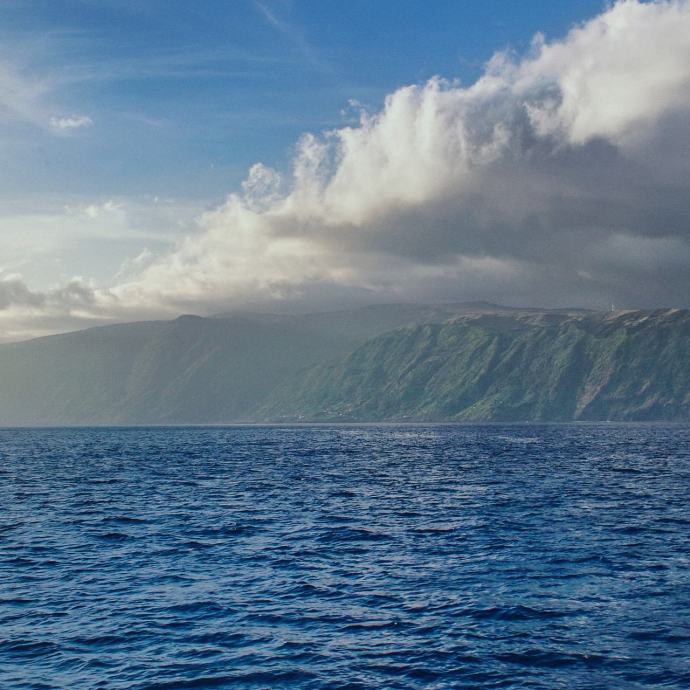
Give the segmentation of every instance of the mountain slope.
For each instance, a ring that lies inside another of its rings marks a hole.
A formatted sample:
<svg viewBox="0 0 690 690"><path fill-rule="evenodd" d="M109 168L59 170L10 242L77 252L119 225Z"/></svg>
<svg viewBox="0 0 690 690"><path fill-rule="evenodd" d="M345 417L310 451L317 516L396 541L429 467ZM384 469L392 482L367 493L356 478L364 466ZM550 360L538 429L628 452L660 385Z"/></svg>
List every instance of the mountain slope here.
<svg viewBox="0 0 690 690"><path fill-rule="evenodd" d="M439 321L477 308L471 305L382 305L344 312L305 315L235 314L214 318L184 316L172 321L144 322L101 327L0 346L0 425L140 424L219 423L250 419L258 405L283 381L311 366L339 358L366 339L403 324Z"/></svg>
<svg viewBox="0 0 690 690"><path fill-rule="evenodd" d="M264 420L367 421L371 420L494 421L533 420L686 420L690 418L690 311L662 310L652 312L631 312L602 315L485 315L457 319L450 322L397 329L369 341L334 365L313 368L307 375L276 392L257 414Z"/></svg>
<svg viewBox="0 0 690 690"><path fill-rule="evenodd" d="M677 310L607 314L589 312L512 309L483 304L452 305L383 305L345 312L300 315L238 314L215 318L186 316L170 321L123 324L0 346L0 425L167 424L275 421L484 420L686 420L690 418L690 312Z"/></svg>
<svg viewBox="0 0 690 690"><path fill-rule="evenodd" d="M0 424L194 423L227 421L243 414L257 403L282 377L333 354L332 344L304 334L298 329L258 324L243 319L213 320L189 316L170 322L154 322L105 327L0 347Z"/></svg>

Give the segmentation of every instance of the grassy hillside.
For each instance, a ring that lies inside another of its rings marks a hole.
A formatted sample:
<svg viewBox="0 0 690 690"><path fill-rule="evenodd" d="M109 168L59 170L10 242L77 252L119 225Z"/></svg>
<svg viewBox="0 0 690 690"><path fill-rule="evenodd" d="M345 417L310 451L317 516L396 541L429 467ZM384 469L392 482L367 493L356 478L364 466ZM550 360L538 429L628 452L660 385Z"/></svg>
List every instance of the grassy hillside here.
<svg viewBox="0 0 690 690"><path fill-rule="evenodd" d="M632 312L604 315L485 315L394 330L365 343L334 365L313 368L306 376L277 391L258 413L262 419L341 421L375 420L498 421L535 420L690 420L690 312L677 310L661 310L653 312Z"/></svg>

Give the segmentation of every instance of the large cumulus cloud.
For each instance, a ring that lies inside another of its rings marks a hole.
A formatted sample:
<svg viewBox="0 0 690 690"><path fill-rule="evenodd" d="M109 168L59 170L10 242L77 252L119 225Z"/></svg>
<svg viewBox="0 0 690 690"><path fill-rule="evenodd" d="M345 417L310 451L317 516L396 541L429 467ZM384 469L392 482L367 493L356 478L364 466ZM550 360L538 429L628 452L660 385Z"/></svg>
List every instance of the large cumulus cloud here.
<svg viewBox="0 0 690 690"><path fill-rule="evenodd" d="M345 301L486 299L536 305L690 306L690 1L646 2L621 1L556 42L536 36L528 55L496 54L478 81L466 87L437 77L425 84L402 87L388 96L380 112L361 112L360 123L317 136L307 135L298 143L291 169L285 175L257 163L239 192L230 195L225 205L200 217L198 231L177 243L175 249L154 259L128 281L93 295L100 310L169 312L184 309L204 311L258 303L300 302L325 306Z"/></svg>

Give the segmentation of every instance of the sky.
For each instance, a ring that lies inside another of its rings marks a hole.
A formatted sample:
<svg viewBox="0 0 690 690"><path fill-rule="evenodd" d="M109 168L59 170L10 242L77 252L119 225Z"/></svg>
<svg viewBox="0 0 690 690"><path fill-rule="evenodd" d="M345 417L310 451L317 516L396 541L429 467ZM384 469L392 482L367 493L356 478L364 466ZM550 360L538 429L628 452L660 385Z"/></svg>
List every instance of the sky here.
<svg viewBox="0 0 690 690"><path fill-rule="evenodd" d="M453 0L240 0L234 1L0 0L0 342L106 323L251 308L278 311L329 309L384 302L446 302L484 299L512 305L591 308L689 307L690 297L690 0L651 2Z"/></svg>

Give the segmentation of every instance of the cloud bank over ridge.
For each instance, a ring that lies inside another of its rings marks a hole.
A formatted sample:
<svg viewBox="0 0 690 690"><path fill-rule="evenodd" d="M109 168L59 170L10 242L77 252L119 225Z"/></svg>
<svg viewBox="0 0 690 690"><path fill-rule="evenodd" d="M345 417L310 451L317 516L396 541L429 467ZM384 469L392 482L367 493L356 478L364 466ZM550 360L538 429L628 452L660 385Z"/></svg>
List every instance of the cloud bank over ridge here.
<svg viewBox="0 0 690 690"><path fill-rule="evenodd" d="M645 3L629 0L618 3L555 42L536 35L528 55L495 54L479 80L467 87L438 77L425 84L402 87L388 96L380 112L360 111L359 124L300 139L287 174L256 163L241 188L220 207L199 217L197 229L157 256L145 251L130 261L119 283L103 289L80 279L49 291L32 291L17 274L0 274L0 328L11 334L73 327L79 323L169 315L185 311L205 313L245 306L298 303L320 307L360 302L485 299L535 305L690 306L690 1L684 0Z"/></svg>

